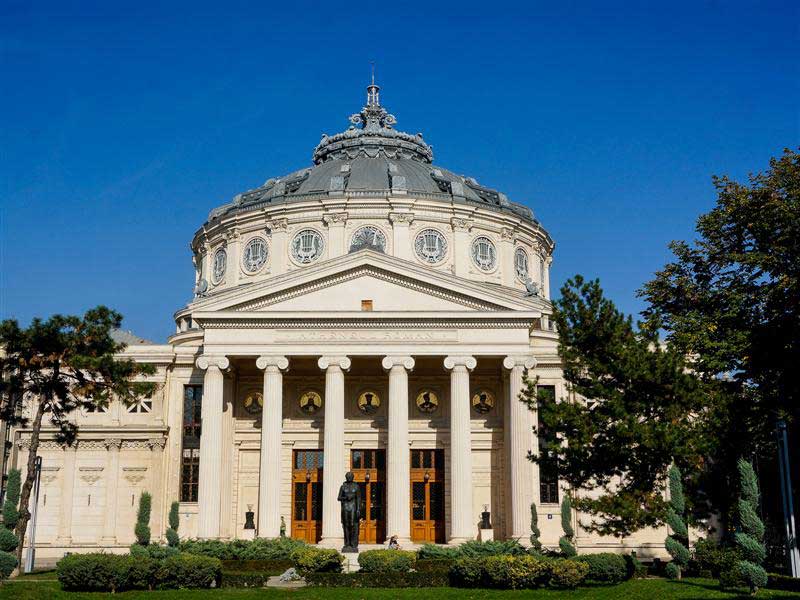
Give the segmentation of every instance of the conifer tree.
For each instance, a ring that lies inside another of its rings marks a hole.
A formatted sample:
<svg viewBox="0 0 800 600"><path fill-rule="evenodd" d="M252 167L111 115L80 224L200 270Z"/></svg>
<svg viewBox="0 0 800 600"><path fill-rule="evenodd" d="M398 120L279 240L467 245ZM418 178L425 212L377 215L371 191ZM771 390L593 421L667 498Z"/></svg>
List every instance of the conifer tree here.
<svg viewBox="0 0 800 600"><path fill-rule="evenodd" d="M4 503L2 509L3 523L0 527L0 580L7 578L17 566L18 562L15 552L19 545L19 540L13 531L19 519L18 505L20 496L21 474L20 469L14 469L9 472Z"/></svg>
<svg viewBox="0 0 800 600"><path fill-rule="evenodd" d="M168 520L169 526L166 530L166 536L167 542L170 547L178 547L180 542L178 531L180 519L179 518L179 503L175 500L171 505Z"/></svg>
<svg viewBox="0 0 800 600"><path fill-rule="evenodd" d="M152 499L148 492L143 492L140 497L137 515L137 519L134 530L138 545L147 546L150 544L151 532L149 525Z"/></svg>
<svg viewBox="0 0 800 600"><path fill-rule="evenodd" d="M685 500L680 470L674 465L668 470L668 480L670 495L666 520L673 533L665 538L665 548L672 558L672 562L667 565L667 575L671 578L680 579L684 568L688 565L690 554L688 547L688 528L684 519L685 509Z"/></svg>
<svg viewBox="0 0 800 600"><path fill-rule="evenodd" d="M568 558L578 555L573 541L575 533L572 524L572 503L569 495L565 494L561 504L561 523L564 534L559 540L559 546L563 555Z"/></svg>
<svg viewBox="0 0 800 600"><path fill-rule="evenodd" d="M750 462L740 458L737 464L740 480L740 496L738 502L738 531L735 535L735 540L742 557L737 563L736 567L740 576L749 586L752 594L756 593L760 587L766 586L767 580L767 574L762 565L766 557L766 551L763 541L765 528L757 513L760 492L757 477Z"/></svg>
<svg viewBox="0 0 800 600"><path fill-rule="evenodd" d="M530 541L531 545L531 549L537 552L541 552L542 546L540 539L540 530L538 526L538 517L537 508L535 502L532 502L530 506L531 514L531 522L530 526L531 530Z"/></svg>

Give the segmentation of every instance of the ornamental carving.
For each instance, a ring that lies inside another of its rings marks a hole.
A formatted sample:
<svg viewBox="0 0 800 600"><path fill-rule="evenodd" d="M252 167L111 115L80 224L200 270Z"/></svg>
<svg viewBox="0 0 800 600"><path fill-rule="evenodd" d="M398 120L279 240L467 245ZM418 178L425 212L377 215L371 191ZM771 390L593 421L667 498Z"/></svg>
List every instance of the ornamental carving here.
<svg viewBox="0 0 800 600"><path fill-rule="evenodd" d="M470 231L474 225L474 221L465 218L453 217L451 220L451 225L455 231L466 232Z"/></svg>
<svg viewBox="0 0 800 600"><path fill-rule="evenodd" d="M396 224L403 224L408 225L412 223L414 219L414 213L389 213L389 218L391 223Z"/></svg>
<svg viewBox="0 0 800 600"><path fill-rule="evenodd" d="M101 479L104 467L100 466L86 466L84 467L79 467L79 475L80 479L89 485L92 485Z"/></svg>
<svg viewBox="0 0 800 600"><path fill-rule="evenodd" d="M56 480L60 466L41 466L41 481L45 486L52 484Z"/></svg>
<svg viewBox="0 0 800 600"><path fill-rule="evenodd" d="M146 476L148 468L146 467L122 467L123 475L124 479L133 485L138 484L143 481Z"/></svg>
<svg viewBox="0 0 800 600"><path fill-rule="evenodd" d="M344 212L339 213L330 213L323 215L324 222L328 225L337 224L343 224L347 222L348 217L348 213Z"/></svg>

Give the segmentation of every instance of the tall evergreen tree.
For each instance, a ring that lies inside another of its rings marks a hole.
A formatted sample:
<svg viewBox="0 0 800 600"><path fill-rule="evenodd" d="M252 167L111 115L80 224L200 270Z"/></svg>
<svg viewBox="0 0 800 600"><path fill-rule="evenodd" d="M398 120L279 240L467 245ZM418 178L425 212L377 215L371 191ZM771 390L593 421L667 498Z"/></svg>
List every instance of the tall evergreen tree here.
<svg viewBox="0 0 800 600"><path fill-rule="evenodd" d="M530 525L531 531L530 539L531 549L537 552L541 552L542 546L540 539L540 530L538 524L538 515L536 503L532 502L530 506L531 516L531 521Z"/></svg>
<svg viewBox="0 0 800 600"><path fill-rule="evenodd" d="M757 477L750 462L740 458L737 464L740 481L740 496L738 502L738 530L735 536L736 544L743 558L736 564L740 576L750 587L751 593L755 594L759 588L766 586L767 582L767 574L762 565L766 557L766 550L763 543L764 531L764 526L757 513L760 495Z"/></svg>
<svg viewBox="0 0 800 600"><path fill-rule="evenodd" d="M665 539L665 548L672 557L672 561L668 566L668 573L670 577L680 579L682 574L682 570L687 566L691 557L688 547L688 528L684 518L686 507L681 474L678 468L673 465L668 472L668 481L670 495L667 512L666 522L672 530L672 534Z"/></svg>
<svg viewBox="0 0 800 600"><path fill-rule="evenodd" d="M660 343L656 331L635 329L631 318L624 315L604 296L598 281L586 281L579 274L562 286L561 297L554 302L554 315L558 330L564 377L571 393L557 402L540 402L529 381L520 398L537 412L542 426L556 443L541 445L538 455L529 457L540 465L552 465L571 489L592 491L572 501L578 510L593 517L590 523L581 523L587 530L625 537L643 527L661 524L666 516L666 507L660 490L667 468L673 463L694 469L705 457L708 441L703 435L702 420L697 418L707 403L712 387L703 385L689 369L682 354Z"/></svg>
<svg viewBox="0 0 800 600"><path fill-rule="evenodd" d="M559 540L559 546L562 553L565 557L569 558L577 555L577 551L574 545L574 540L575 532L572 523L572 504L569 494L565 494L560 507L561 524L564 534Z"/></svg>
<svg viewBox="0 0 800 600"><path fill-rule="evenodd" d="M15 531L18 539L17 558L19 563L30 514L28 507L35 477L35 464L38 453L42 425L55 427L57 440L67 444L74 442L77 427L70 417L75 409L105 407L111 398L117 398L127 405L152 395L156 388L155 384L139 380L139 376L155 373L155 366L122 359L117 355L126 347L112 339L111 332L121 326L121 314L100 305L86 312L83 317L56 315L45 321L35 318L27 328L21 328L15 319L0 322L0 346L6 351L0 361L0 419L11 425L20 425L31 429L30 445L19 504L19 517Z"/></svg>
<svg viewBox="0 0 800 600"><path fill-rule="evenodd" d="M142 546L149 545L151 537L151 531L149 525L151 513L151 508L152 500L151 495L147 492L143 492L140 496L136 522L134 528L134 532L137 539L137 543Z"/></svg>
<svg viewBox="0 0 800 600"><path fill-rule="evenodd" d="M165 536L170 547L178 547L180 542L178 531L180 522L179 511L179 503L175 500L171 505L168 517L168 522L169 526L166 531Z"/></svg>
<svg viewBox="0 0 800 600"><path fill-rule="evenodd" d="M12 469L9 473L7 481L6 493L2 509L3 521L0 531L0 581L8 577L18 565L18 560L15 552L19 545L19 540L13 531L17 524L19 517L18 505L20 497L21 473L19 469Z"/></svg>

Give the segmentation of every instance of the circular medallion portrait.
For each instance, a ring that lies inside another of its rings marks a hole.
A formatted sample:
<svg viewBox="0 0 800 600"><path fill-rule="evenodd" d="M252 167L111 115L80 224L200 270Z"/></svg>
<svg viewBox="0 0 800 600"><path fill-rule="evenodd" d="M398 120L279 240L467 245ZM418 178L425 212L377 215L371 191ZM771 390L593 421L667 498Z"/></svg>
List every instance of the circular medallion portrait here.
<svg viewBox="0 0 800 600"><path fill-rule="evenodd" d="M358 397L357 404L359 409L362 413L370 415L376 413L380 405L380 397L373 391L365 391Z"/></svg>
<svg viewBox="0 0 800 600"><path fill-rule="evenodd" d="M261 412L263 408L263 395L259 392L252 392L246 396L243 402L244 410L250 414L257 414Z"/></svg>
<svg viewBox="0 0 800 600"><path fill-rule="evenodd" d="M435 392L431 390L422 390L416 398L416 406L421 413L430 414L435 412L439 406L439 400Z"/></svg>
<svg viewBox="0 0 800 600"><path fill-rule="evenodd" d="M315 414L322 408L322 398L319 393L310 390L305 392L300 396L298 404L301 411L307 414Z"/></svg>
<svg viewBox="0 0 800 600"><path fill-rule="evenodd" d="M475 411L481 414L485 414L491 411L495 405L495 399L492 393L487 390L480 390L475 393L472 399L472 406Z"/></svg>

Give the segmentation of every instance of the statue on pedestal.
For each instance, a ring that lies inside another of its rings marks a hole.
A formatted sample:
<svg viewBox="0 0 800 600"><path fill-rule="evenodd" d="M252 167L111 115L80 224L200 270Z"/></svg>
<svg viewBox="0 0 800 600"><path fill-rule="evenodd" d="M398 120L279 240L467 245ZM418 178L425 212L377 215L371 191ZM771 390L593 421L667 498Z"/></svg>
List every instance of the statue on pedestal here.
<svg viewBox="0 0 800 600"><path fill-rule="evenodd" d="M338 495L338 500L341 504L341 518L344 536L344 546L341 552L358 552L359 528L361 516L360 512L361 506L361 494L360 487L354 481L354 476L352 472L348 472L345 477L345 481L341 486Z"/></svg>

